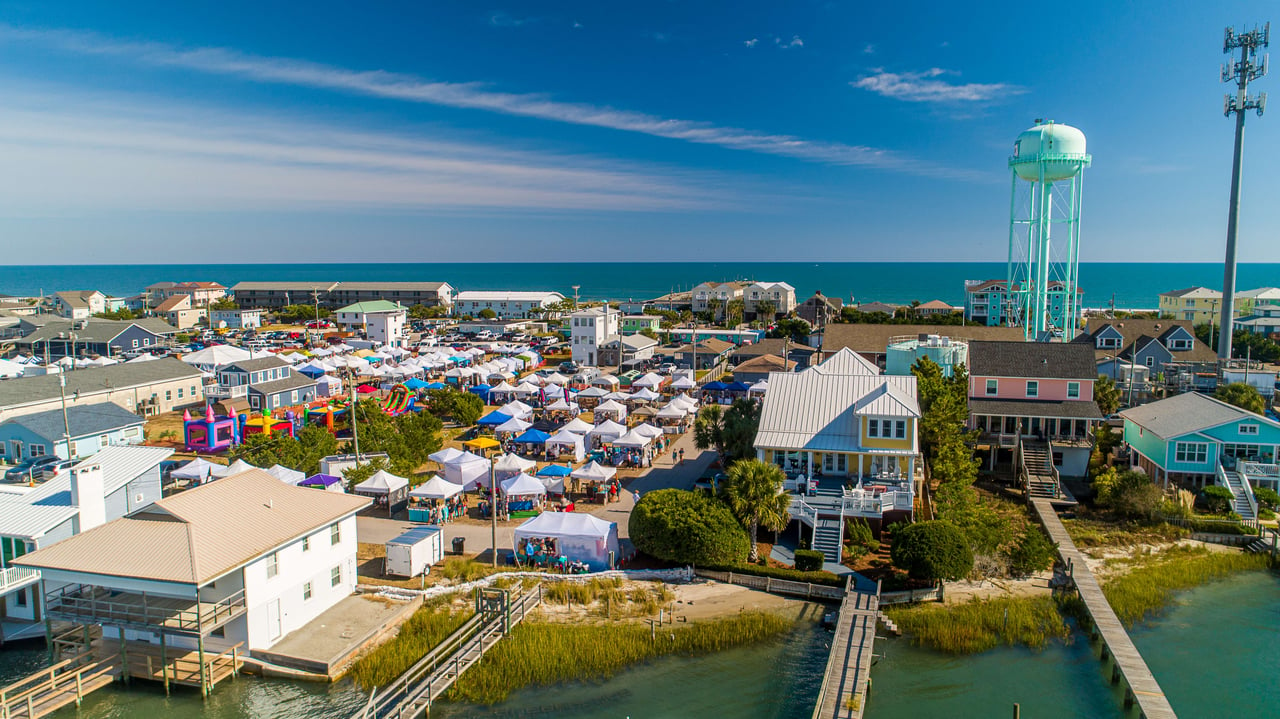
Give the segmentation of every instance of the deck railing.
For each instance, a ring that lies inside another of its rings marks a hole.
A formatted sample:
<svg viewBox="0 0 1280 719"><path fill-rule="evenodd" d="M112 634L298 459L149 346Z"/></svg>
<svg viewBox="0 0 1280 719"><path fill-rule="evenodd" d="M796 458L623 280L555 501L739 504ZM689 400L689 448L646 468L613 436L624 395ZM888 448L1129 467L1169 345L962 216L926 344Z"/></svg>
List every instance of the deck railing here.
<svg viewBox="0 0 1280 719"><path fill-rule="evenodd" d="M27 567L7 567L0 571L0 594L6 593L21 586L34 583L42 577L39 570Z"/></svg>
<svg viewBox="0 0 1280 719"><path fill-rule="evenodd" d="M115 592L99 586L81 584L61 587L46 594L46 606L49 614L74 620L95 623L160 626L169 631L196 634L202 634L239 615L246 611L245 592L241 590L217 602L207 603L192 600L189 608L182 609L162 604L173 598L131 593Z"/></svg>

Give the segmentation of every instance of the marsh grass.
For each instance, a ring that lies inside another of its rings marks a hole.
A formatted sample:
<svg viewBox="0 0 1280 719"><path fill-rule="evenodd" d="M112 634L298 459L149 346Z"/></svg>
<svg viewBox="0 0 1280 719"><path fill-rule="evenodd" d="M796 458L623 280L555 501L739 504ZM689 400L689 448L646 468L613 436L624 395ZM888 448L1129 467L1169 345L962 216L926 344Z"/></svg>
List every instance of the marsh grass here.
<svg viewBox="0 0 1280 719"><path fill-rule="evenodd" d="M469 582L484 578L500 572L500 568L495 568L488 564L478 562L473 559L466 559L458 557L454 557L446 559L438 571L446 580L459 580L463 582Z"/></svg>
<svg viewBox="0 0 1280 719"><path fill-rule="evenodd" d="M1024 645L1034 649L1043 649L1051 639L1069 640L1069 630L1053 599L1047 596L976 600L947 607L934 605L887 609L886 613L903 631L911 636L913 643L951 654L970 654L986 651L1001 645Z"/></svg>
<svg viewBox="0 0 1280 719"><path fill-rule="evenodd" d="M1189 536L1189 530L1169 523L1145 524L1130 521L1120 523L1084 518L1062 520L1064 526L1078 548L1085 549L1089 548L1134 546L1144 544L1167 544Z"/></svg>
<svg viewBox="0 0 1280 719"><path fill-rule="evenodd" d="M393 681L462 625L475 612L469 607L460 610L453 608L447 600L439 599L428 602L403 624L396 636L358 659L350 669L350 676L364 690L385 686Z"/></svg>
<svg viewBox="0 0 1280 719"><path fill-rule="evenodd" d="M653 586L637 585L627 588L621 578L614 577L605 579L594 578L587 581L560 581L547 583L543 589L544 602L554 604L593 608L601 616L613 619L631 617L656 615L660 609L674 600L675 594L663 583L657 583Z"/></svg>
<svg viewBox="0 0 1280 719"><path fill-rule="evenodd" d="M1120 620L1129 627L1151 614L1158 613L1169 601L1174 592L1187 589L1240 572L1264 569L1269 565L1267 555L1236 552L1214 552L1202 547L1176 547L1159 554L1137 553L1117 564L1129 563L1133 567L1126 573L1115 577L1103 583L1103 592Z"/></svg>
<svg viewBox="0 0 1280 719"><path fill-rule="evenodd" d="M793 628L792 620L772 613L753 611L714 621L660 628L654 641L648 624L626 623L580 625L526 622L515 627L509 637L498 644L477 664L464 674L449 692L448 698L482 704L493 704L506 700L512 691L531 685L553 685L570 681L604 681L626 667L665 655L694 656L773 639Z"/></svg>

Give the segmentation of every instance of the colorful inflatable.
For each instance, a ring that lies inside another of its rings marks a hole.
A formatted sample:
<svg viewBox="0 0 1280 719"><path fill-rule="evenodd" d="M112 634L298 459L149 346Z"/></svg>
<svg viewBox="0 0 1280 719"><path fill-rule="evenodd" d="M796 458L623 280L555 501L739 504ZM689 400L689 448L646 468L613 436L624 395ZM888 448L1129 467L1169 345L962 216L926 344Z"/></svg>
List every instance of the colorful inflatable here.
<svg viewBox="0 0 1280 719"><path fill-rule="evenodd" d="M191 451L213 453L220 452L240 443L241 439L240 426L236 418L224 416L216 416L211 406L206 406L206 412L203 418L193 419L189 410L184 412L184 439L186 450Z"/></svg>
<svg viewBox="0 0 1280 719"><path fill-rule="evenodd" d="M403 384L397 384L391 390L384 402L382 407L384 412L391 415L396 415L415 410L415 401L416 395Z"/></svg>

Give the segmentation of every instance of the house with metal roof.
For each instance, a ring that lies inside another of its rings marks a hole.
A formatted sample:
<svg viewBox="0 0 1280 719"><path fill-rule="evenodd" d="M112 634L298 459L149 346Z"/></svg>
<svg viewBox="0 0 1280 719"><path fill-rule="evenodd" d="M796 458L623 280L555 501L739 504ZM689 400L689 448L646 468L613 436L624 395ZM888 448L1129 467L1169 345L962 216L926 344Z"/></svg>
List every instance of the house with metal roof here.
<svg viewBox="0 0 1280 719"><path fill-rule="evenodd" d="M1280 472L1277 461L1280 444L1280 423L1197 392L1189 392L1121 411L1124 422L1124 444L1130 450L1131 466L1145 471L1154 481L1163 486L1201 487L1215 483L1230 487L1235 493L1252 495L1251 488L1259 485L1279 490ZM1242 475L1245 482L1233 481L1233 475Z"/></svg>
<svg viewBox="0 0 1280 719"><path fill-rule="evenodd" d="M1093 347L1086 343L1002 342L975 341L969 343L969 428L981 432L978 450L987 452L989 468L993 469L1005 457L1020 467L1017 455L1033 445L1036 452L1043 450L1052 467L1043 467L1046 472L1077 476L1085 475L1093 441L1092 428L1103 418L1092 396L1097 376Z"/></svg>
<svg viewBox="0 0 1280 719"><path fill-rule="evenodd" d="M54 454L65 459L78 459L90 456L109 446L140 444L144 438L143 430L145 419L112 402L67 406L65 414L60 408L15 417L0 422L0 460L16 463L30 457Z"/></svg>
<svg viewBox="0 0 1280 719"><path fill-rule="evenodd" d="M173 454L171 449L158 447L110 446L78 463L69 471L32 487L24 485L0 485L0 593L0 600L3 604L5 640L44 634L44 624L22 626L21 622L39 622L42 617L39 611L41 596L34 588L41 578L38 571L13 565L15 560L36 550L49 547L80 532L147 506L161 497L161 463Z"/></svg>
<svg viewBox="0 0 1280 719"><path fill-rule="evenodd" d="M335 318L339 325L349 330L361 333L365 339L387 346L405 346L407 339L405 328L407 317L407 308L397 303L384 300L375 300L354 303L338 309L335 314Z"/></svg>
<svg viewBox="0 0 1280 719"><path fill-rule="evenodd" d="M198 651L201 686L207 691L210 677L237 655L269 648L354 592L356 580L356 513L370 504L369 498L292 486L261 470L249 470L187 490L14 560L14 565L40 571L45 592L45 615L49 620L101 625L104 643L119 643L123 652L168 648L168 663L189 649Z"/></svg>
<svg viewBox="0 0 1280 719"><path fill-rule="evenodd" d="M25 376L0 382L0 421L13 417L60 408L64 397L67 407L111 402L144 416L171 411L177 408L202 404L204 400L202 372L174 357L165 357L157 360L80 369L60 374Z"/></svg>

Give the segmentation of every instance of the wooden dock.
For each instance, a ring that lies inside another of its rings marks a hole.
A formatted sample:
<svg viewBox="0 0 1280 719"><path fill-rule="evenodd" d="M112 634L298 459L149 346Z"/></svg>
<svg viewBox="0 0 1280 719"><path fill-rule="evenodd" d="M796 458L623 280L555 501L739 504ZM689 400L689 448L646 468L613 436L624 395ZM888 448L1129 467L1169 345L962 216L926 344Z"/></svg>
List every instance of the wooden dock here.
<svg viewBox="0 0 1280 719"><path fill-rule="evenodd" d="M1031 503L1052 540L1057 543L1060 556L1071 570L1076 589L1092 619L1091 638L1101 641L1101 661L1111 661L1111 683L1125 682L1125 709L1137 704L1143 719L1175 719L1176 715L1156 680L1109 603L1096 579L1088 567L1085 557L1076 547L1048 499L1034 499Z"/></svg>
<svg viewBox="0 0 1280 719"><path fill-rule="evenodd" d="M850 581L841 607L822 686L817 699L813 719L862 719L867 699L874 641L879 613L878 585L875 592L858 591L854 583Z"/></svg>

